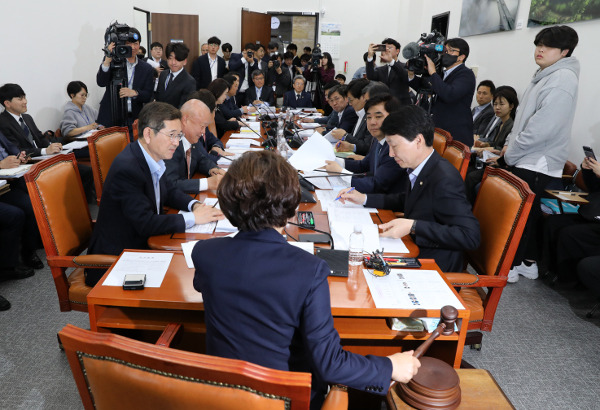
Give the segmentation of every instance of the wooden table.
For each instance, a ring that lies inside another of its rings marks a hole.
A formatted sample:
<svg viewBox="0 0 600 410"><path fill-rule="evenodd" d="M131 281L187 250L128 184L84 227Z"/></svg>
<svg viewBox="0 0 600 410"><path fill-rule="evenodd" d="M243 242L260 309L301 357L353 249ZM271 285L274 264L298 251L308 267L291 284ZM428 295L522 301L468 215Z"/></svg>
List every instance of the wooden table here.
<svg viewBox="0 0 600 410"><path fill-rule="evenodd" d="M455 369L460 379L461 397L461 402L458 409L467 410L494 409L515 409L493 377L487 370L481 369ZM395 410L400 410L413 409L415 408L405 403L396 393L395 389L390 389L387 396L388 408Z"/></svg>
<svg viewBox="0 0 600 410"><path fill-rule="evenodd" d="M194 270L187 267L184 257L181 253L175 253L163 282L160 288L148 288L138 291L125 291L120 287L102 286L108 272L90 292L87 297L91 331L109 332L124 329L135 329L161 332L168 323L183 323L185 333L195 333L203 337L206 332L204 317L202 295L193 288ZM440 312L436 310L390 309L376 309L363 274L356 278L329 277L329 281L334 325L338 331L346 349L355 353L386 355L406 349L413 349L428 337L427 332L401 332L390 330L386 320L390 317L439 317ZM449 336L441 336L430 348L427 354L441 359L456 367L460 366L470 312L466 309L461 309L457 323L459 333ZM440 271L433 260L421 260L423 269ZM456 294L450 284L446 281L450 289Z"/></svg>
<svg viewBox="0 0 600 410"><path fill-rule="evenodd" d="M555 190L546 189L545 191L551 196L557 200L561 213L564 213L562 202L578 205L583 204L587 204L588 200L583 198L589 194L586 192L575 192Z"/></svg>

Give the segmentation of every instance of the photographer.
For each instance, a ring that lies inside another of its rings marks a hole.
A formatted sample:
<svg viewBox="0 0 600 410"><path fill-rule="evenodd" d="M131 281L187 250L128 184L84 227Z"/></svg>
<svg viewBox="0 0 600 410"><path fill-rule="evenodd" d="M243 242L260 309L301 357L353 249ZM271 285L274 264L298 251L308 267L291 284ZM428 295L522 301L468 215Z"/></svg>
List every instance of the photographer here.
<svg viewBox="0 0 600 410"><path fill-rule="evenodd" d="M375 59L375 44L369 44L365 66L367 78L373 81L379 81L387 85L390 89L391 94L398 99L401 104L406 105L413 104L409 94L408 85L409 81L408 74L404 64L398 61L398 57L401 47L398 42L390 38L385 38L381 44L385 46L385 50L381 52L380 61L385 64L377 69L373 63Z"/></svg>
<svg viewBox="0 0 600 410"><path fill-rule="evenodd" d="M126 40L125 45L131 47L132 52L131 57L126 58L126 74L123 84L119 89L119 98L126 99L126 107L127 115L126 124L117 124L113 121L111 109L111 103L112 93L111 80L114 73L114 67L112 64L114 55L115 43L111 42L106 49L110 54L105 56L97 74L97 85L100 87L107 87L100 104L99 112L97 122L107 127L118 125L131 125L138 117L144 103L149 102L152 97L154 89L154 81L153 76L154 70L152 66L137 57L137 52L140 46L141 36L137 29L130 27L128 39Z"/></svg>
<svg viewBox="0 0 600 410"><path fill-rule="evenodd" d="M290 87L291 81L289 70L282 68L282 58L281 54L273 54L268 64L268 69L266 81L268 87L273 87L277 100L277 105L281 106L283 99L283 95L287 92Z"/></svg>
<svg viewBox="0 0 600 410"><path fill-rule="evenodd" d="M307 68L303 73L309 85L310 83L311 85L310 91L316 90L320 95L314 97L314 107L324 109L326 115L331 112L329 107L326 103L325 95L322 88L319 84L323 85L334 81L335 69L331 56L328 52L321 54L320 52L320 48L316 47Z"/></svg>
<svg viewBox="0 0 600 410"><path fill-rule="evenodd" d="M251 75L258 67L258 62L255 56L255 45L252 43L248 43L244 46L244 50L240 53L232 53L229 65L229 71L239 74L239 79L240 85L237 98L243 104L245 100L244 96L247 89L254 86Z"/></svg>
<svg viewBox="0 0 600 410"><path fill-rule="evenodd" d="M470 147L473 143L473 118L470 107L474 95L476 82L475 77L471 69L467 68L464 64L469 54L469 44L461 38L453 38L444 42L444 53L441 58L441 65L444 70L442 75L437 73L436 66L429 56L425 56L427 63L427 76L418 77L408 70L409 85L418 92L423 88L431 87L435 95L432 106L432 114L435 126L451 133L452 137Z"/></svg>

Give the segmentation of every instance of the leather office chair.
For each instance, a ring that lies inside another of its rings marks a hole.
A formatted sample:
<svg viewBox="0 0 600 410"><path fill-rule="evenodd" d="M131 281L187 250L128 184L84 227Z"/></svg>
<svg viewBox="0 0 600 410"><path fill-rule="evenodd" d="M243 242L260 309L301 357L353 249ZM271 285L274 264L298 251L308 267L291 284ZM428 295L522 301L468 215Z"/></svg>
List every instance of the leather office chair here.
<svg viewBox="0 0 600 410"><path fill-rule="evenodd" d="M85 409L186 409L194 408L203 409L309 409L311 382L311 374L274 370L239 360L228 359L188 352L150 344L112 334L91 332L67 324L59 333ZM335 389L328 395L323 409L348 409L347 392Z"/></svg>
<svg viewBox="0 0 600 410"><path fill-rule="evenodd" d="M468 333L466 343L477 349L481 348L482 333L478 330L491 331L495 314L500 297L507 282L507 276L510 269L524 229L535 195L524 181L505 170L487 166L473 209L473 213L480 223L481 243L478 249L466 252L466 260L476 271L477 275L466 273L445 273L446 277L453 286L461 288L459 294L471 312L468 330L477 330Z"/></svg>
<svg viewBox="0 0 600 410"><path fill-rule="evenodd" d="M434 136L433 147L437 151L439 155L443 155L446 149L448 142L452 141L452 137L450 133L440 128L435 128L434 132Z"/></svg>
<svg viewBox="0 0 600 410"><path fill-rule="evenodd" d="M133 140L134 142L138 140L139 135L138 128L139 120L137 119L133 122L132 127L132 132Z"/></svg>
<svg viewBox="0 0 600 410"><path fill-rule="evenodd" d="M111 127L99 131L87 138L94 179L94 183L96 192L97 204L100 204L103 186L110 167L115 158L126 146L129 142L129 135L127 127Z"/></svg>
<svg viewBox="0 0 600 410"><path fill-rule="evenodd" d="M24 176L40 233L57 292L61 311L79 310L87 312L87 294L92 289L84 284L84 268L102 267L107 268L116 261L117 255L79 255L86 249L92 233L92 221L74 155L72 153L67 155L59 155L34 165ZM66 269L75 268L67 278Z"/></svg>
<svg viewBox="0 0 600 410"><path fill-rule="evenodd" d="M459 141L455 140L450 140L447 144L446 148L442 156L452 164L460 173L463 180L465 180L469 163L471 156L470 148L463 143Z"/></svg>

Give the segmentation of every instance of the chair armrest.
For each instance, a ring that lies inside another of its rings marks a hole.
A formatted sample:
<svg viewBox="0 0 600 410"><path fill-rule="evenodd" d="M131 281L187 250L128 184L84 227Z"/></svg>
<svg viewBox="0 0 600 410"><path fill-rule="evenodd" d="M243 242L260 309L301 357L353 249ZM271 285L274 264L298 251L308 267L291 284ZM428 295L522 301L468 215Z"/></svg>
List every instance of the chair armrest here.
<svg viewBox="0 0 600 410"><path fill-rule="evenodd" d="M176 323L169 323L155 344L159 346L170 347L173 342L177 337L181 335L181 332L183 328L183 325Z"/></svg>
<svg viewBox="0 0 600 410"><path fill-rule="evenodd" d="M89 268L107 268L117 261L118 257L117 255L80 255L78 256L51 256L47 258L48 265L51 267L66 268L76 268L80 267Z"/></svg>
<svg viewBox="0 0 600 410"><path fill-rule="evenodd" d="M348 410L348 398L347 387L342 385L333 385L330 390L325 400L321 410Z"/></svg>
<svg viewBox="0 0 600 410"><path fill-rule="evenodd" d="M507 282L507 277L492 276L486 275L476 275L468 273L464 273L446 272L448 273L443 273L452 286L463 287L505 287Z"/></svg>

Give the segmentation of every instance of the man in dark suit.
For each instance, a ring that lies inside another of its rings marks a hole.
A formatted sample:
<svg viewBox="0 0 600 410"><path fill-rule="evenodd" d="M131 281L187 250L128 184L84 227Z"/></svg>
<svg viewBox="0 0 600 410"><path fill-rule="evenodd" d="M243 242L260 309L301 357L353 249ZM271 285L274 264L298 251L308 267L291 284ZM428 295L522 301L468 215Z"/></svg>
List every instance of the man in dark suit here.
<svg viewBox="0 0 600 410"><path fill-rule="evenodd" d="M97 122L107 127L111 127L117 125L126 125L130 127L138 117L140 111L145 103L152 100L154 88L154 70L152 66L142 60L137 58L137 52L140 46L141 36L136 28L129 28L132 35L125 44L132 47L132 57L126 59L126 77L123 84L119 90L119 98L127 100L125 102L127 114L127 124L117 124L113 121L111 109L112 90L110 84L112 75L111 68L112 57L105 57L98 71L96 80L99 87L107 87L100 103L99 112ZM115 46L112 42L107 48L112 51Z"/></svg>
<svg viewBox="0 0 600 410"><path fill-rule="evenodd" d="M435 65L431 59L426 56L428 64L427 69L430 75L427 79L415 76L410 82L410 86L418 91L423 86L425 81L429 81L435 95L432 109L432 113L435 126L451 133L452 137L470 147L473 145L473 116L470 109L476 83L474 73L464 65L469 54L469 47L467 42L459 37L445 41L445 50L440 63L444 69L443 78L437 73ZM414 74L409 73L409 78Z"/></svg>
<svg viewBox="0 0 600 410"><path fill-rule="evenodd" d="M327 161L326 170L332 172L342 172L346 170L355 173L366 173L366 175L354 176L351 180L351 186L364 193L389 193L400 192L405 186L406 174L389 155L389 147L385 140L385 136L380 127L387 116L400 108L399 102L389 94L385 95L379 95L370 99L365 106L368 130L373 137L369 153L361 160L339 158L334 161Z"/></svg>
<svg viewBox="0 0 600 410"><path fill-rule="evenodd" d="M241 53L232 53L229 68L230 73L235 72L239 78L239 83L238 98L242 104L244 104L245 98L245 93L248 88L255 87L251 77L251 76L254 71L258 69L258 60L254 57L255 49L255 45L252 43L247 43Z"/></svg>
<svg viewBox="0 0 600 410"><path fill-rule="evenodd" d="M378 67L374 66L373 61L375 58L374 44L369 44L366 66L366 75L369 80L382 82L388 86L392 95L398 99L403 105L413 104L409 94L409 84L408 73L405 68L405 64L399 61L398 58L401 46L395 39L387 38L381 42L386 45L386 50L381 53L381 61L385 65Z"/></svg>
<svg viewBox="0 0 600 410"><path fill-rule="evenodd" d="M283 105L285 107L294 108L311 108L312 106L311 96L310 93L304 91L306 81L305 77L301 75L294 76L293 86L293 90L288 91L284 94Z"/></svg>
<svg viewBox="0 0 600 410"><path fill-rule="evenodd" d="M189 48L183 43L168 43L166 50L168 61L169 69L162 72L160 76L158 86L155 95L156 101L169 103L177 108L181 107L186 100L188 96L196 90L196 85L195 80L185 69L189 52Z"/></svg>
<svg viewBox="0 0 600 410"><path fill-rule="evenodd" d="M454 166L436 153L432 146L433 142L434 126L430 116L420 106L405 106L385 119L381 127L390 147L390 155L408 174L404 192L388 195L365 195L355 191L342 194L342 200L348 200L370 207L389 209L404 212L405 216L380 226L383 230L383 237L401 238L409 233L420 250L419 258L433 258L443 272L460 272L463 268L463 251L477 249L480 243L479 223L472 213L471 207L466 198L463 180Z"/></svg>
<svg viewBox="0 0 600 410"><path fill-rule="evenodd" d="M367 118L365 114L365 106L368 93L362 93L369 83L369 80L362 78L349 82L347 90L347 96L349 104L356 112L358 119L353 130L340 137L340 143L336 145L336 150L340 152L354 152L355 154L365 156L369 151L373 138L367 128Z"/></svg>
<svg viewBox="0 0 600 410"><path fill-rule="evenodd" d="M248 105L252 104L257 105L264 103L266 103L271 106L275 105L275 101L272 87L265 86L265 77L263 71L259 70L252 71L252 79L255 87L251 87L246 90L246 101Z"/></svg>
<svg viewBox="0 0 600 410"><path fill-rule="evenodd" d="M487 127L494 116L494 110L492 104L492 98L496 88L493 82L489 80L482 80L477 87L476 100L479 106L472 108L473 120L473 135L483 136Z"/></svg>
<svg viewBox="0 0 600 410"><path fill-rule="evenodd" d="M213 115L207 105L198 99L190 99L181 107L182 119L182 130L184 135L172 158L165 161L166 168L165 177L169 183L176 186L186 193L196 193L207 190L216 190L217 186L225 172L219 168L206 152L205 148L198 150L196 146L200 139L204 140L207 126L213 122ZM196 172L206 175L211 175L207 178L192 179Z"/></svg>
<svg viewBox="0 0 600 410"><path fill-rule="evenodd" d="M217 55L221 41L218 37L214 36L208 39L208 52L202 55L193 62L191 74L196 79L196 89L201 89L206 88L214 80L218 78L222 78L226 72L225 60L221 57Z"/></svg>
<svg viewBox="0 0 600 410"><path fill-rule="evenodd" d="M145 106L139 114L139 141L130 144L116 157L111 166L105 182L97 220L89 246L89 253L118 255L125 249L148 249L147 241L150 236L184 231L195 224L202 224L220 219L222 215L219 210L206 206L194 200L163 178L165 170L164 160L171 158L177 148L182 137L181 112L170 104L155 102ZM105 272L99 270L87 270L86 275L86 284L93 287ZM187 211L180 214L164 214L163 206Z"/></svg>
<svg viewBox="0 0 600 410"><path fill-rule="evenodd" d="M357 115L353 108L348 104L348 100L346 92L346 86L340 85L335 85L329 89L328 96L328 101L333 109L333 111L325 127L320 127L315 129L322 134L333 130L332 135L336 138L341 138L347 133L351 133L358 120Z"/></svg>

